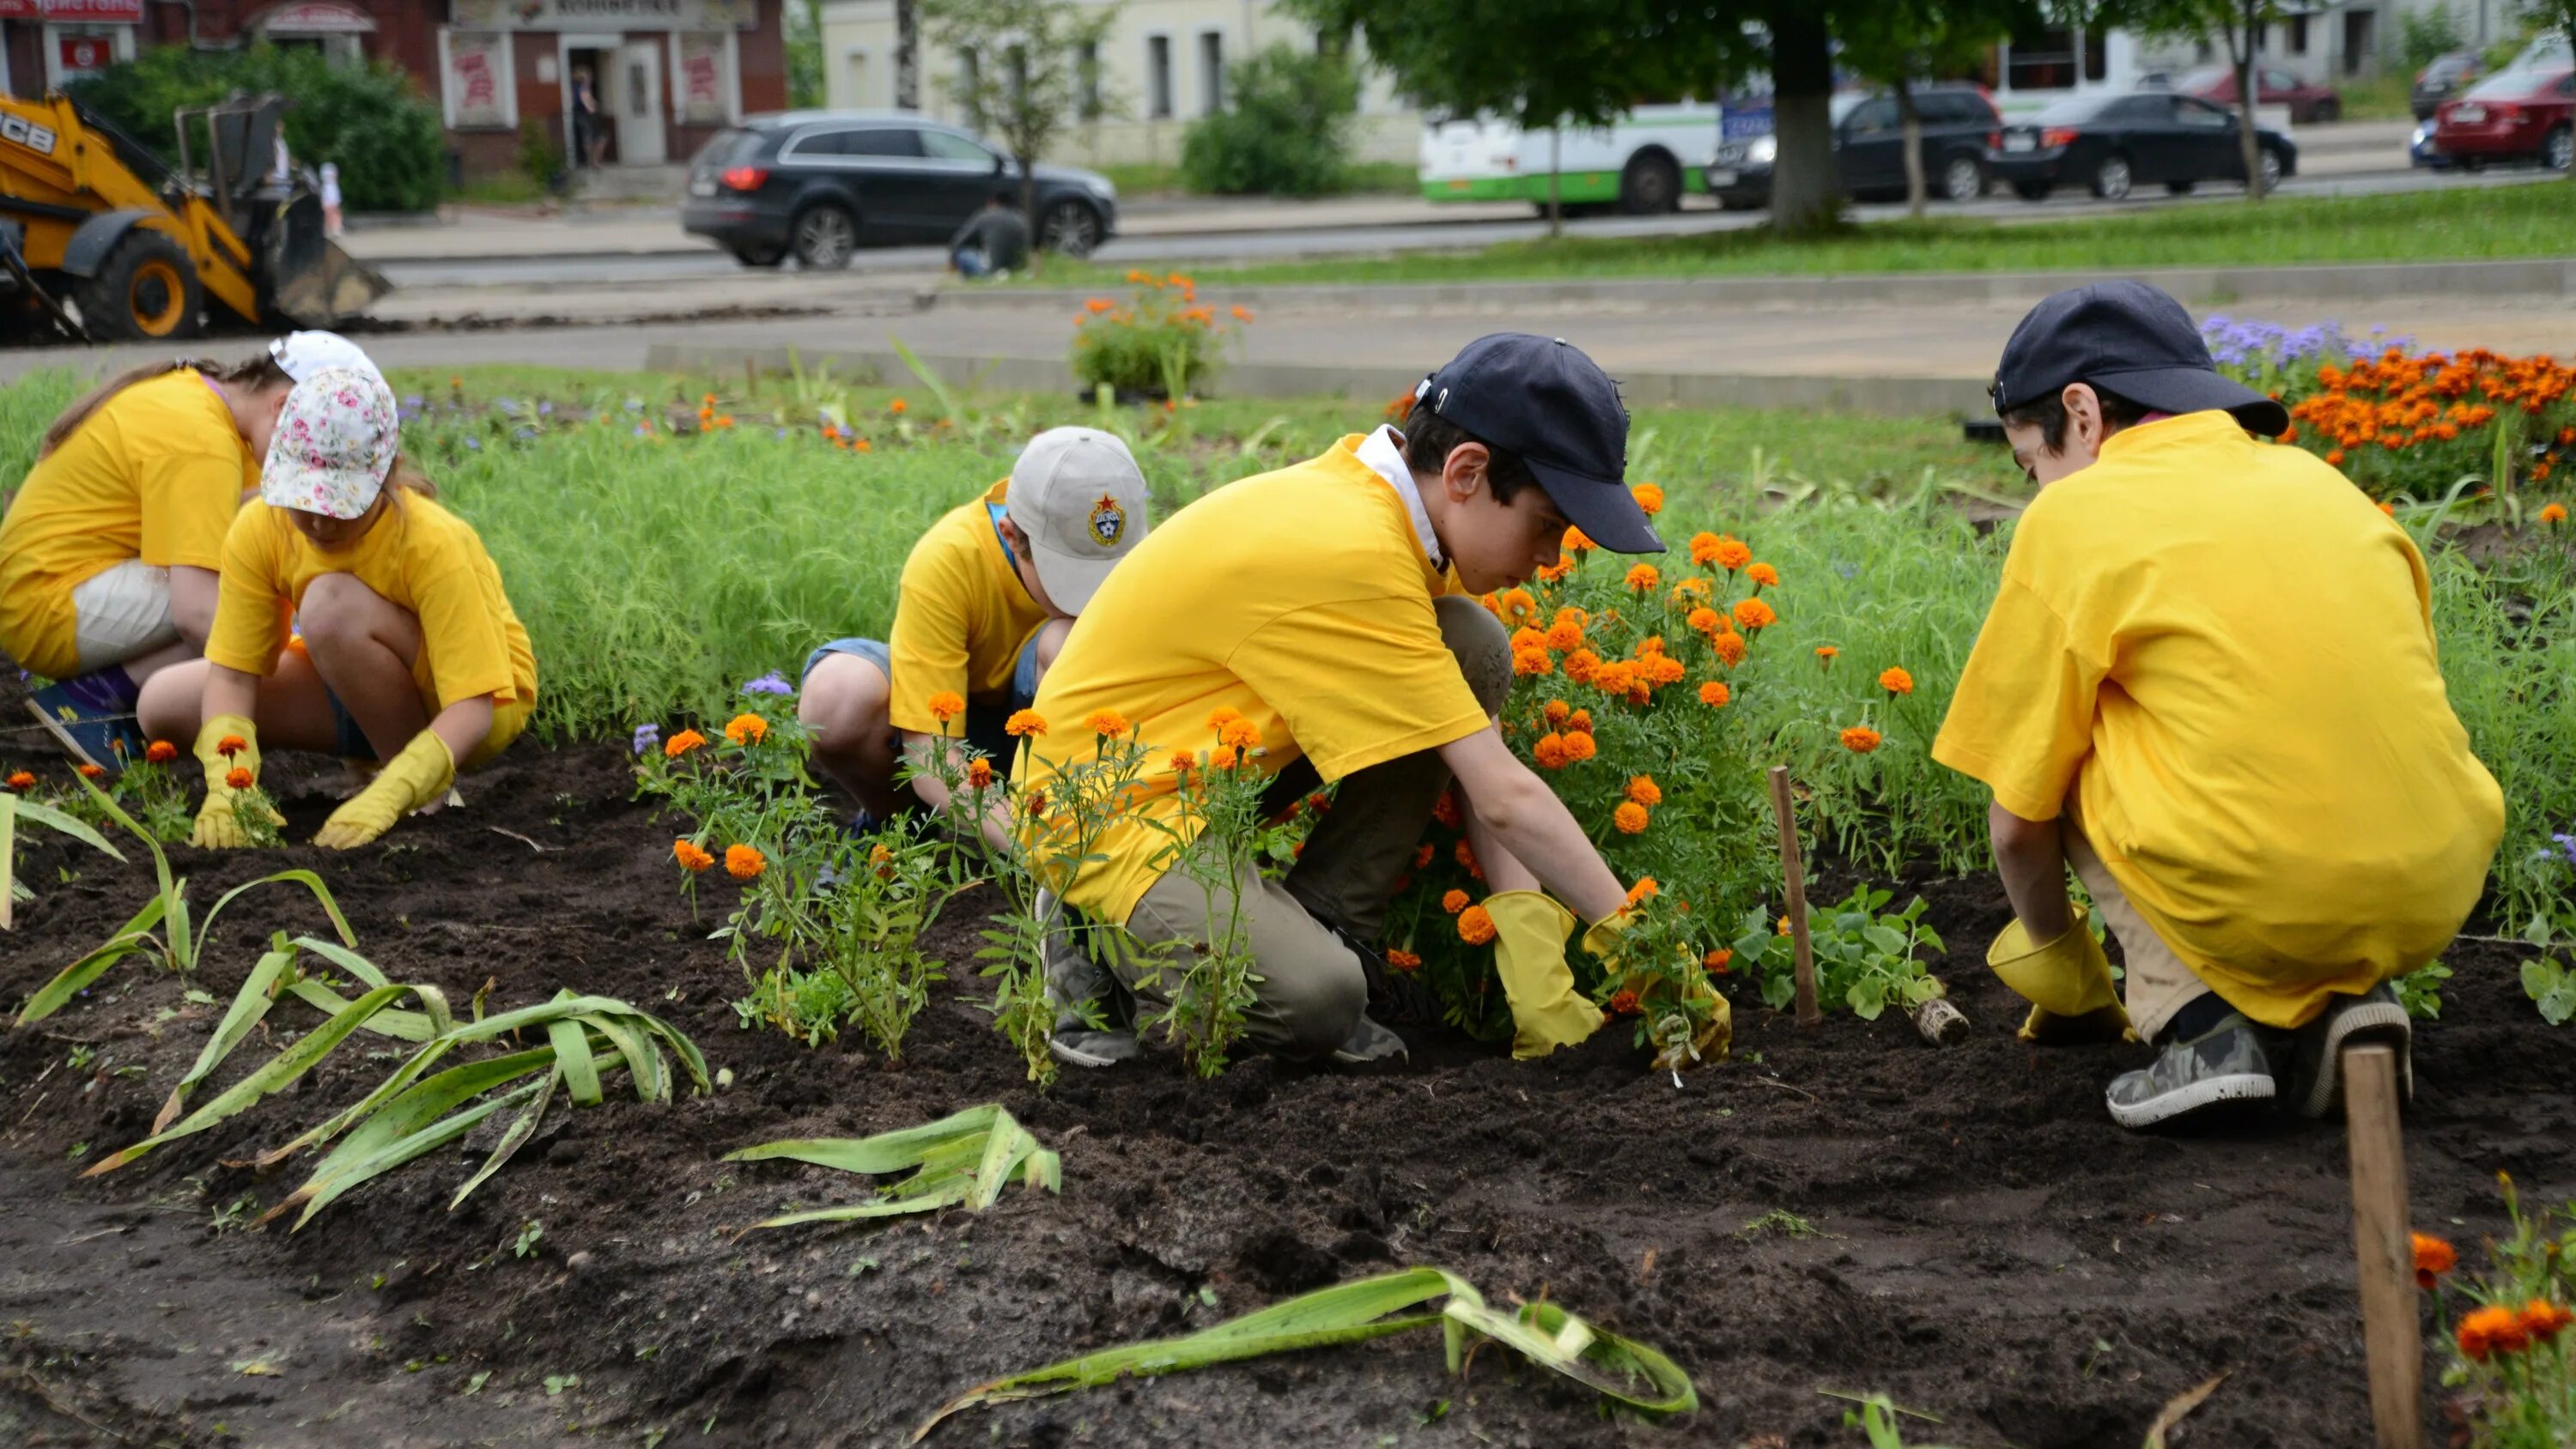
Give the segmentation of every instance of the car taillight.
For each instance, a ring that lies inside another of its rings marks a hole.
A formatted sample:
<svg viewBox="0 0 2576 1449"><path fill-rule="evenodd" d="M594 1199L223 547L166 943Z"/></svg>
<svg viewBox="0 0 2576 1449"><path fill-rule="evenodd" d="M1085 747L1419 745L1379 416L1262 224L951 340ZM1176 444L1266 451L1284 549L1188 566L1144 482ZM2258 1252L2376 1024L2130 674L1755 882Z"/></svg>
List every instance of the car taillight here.
<svg viewBox="0 0 2576 1449"><path fill-rule="evenodd" d="M1997 150L2001 149L2003 142L2002 132L1998 131L1990 131L1986 133L1985 142L1986 147L1991 150Z"/></svg>
<svg viewBox="0 0 2576 1449"><path fill-rule="evenodd" d="M2079 131L2074 128L2048 128L2042 132L2041 143L2044 148L2057 148L2071 145L2079 136Z"/></svg>
<svg viewBox="0 0 2576 1449"><path fill-rule="evenodd" d="M2519 124L2523 119L2520 106L2507 102L2498 102L2489 104L2488 117L2491 122L2501 122L2511 124Z"/></svg>
<svg viewBox="0 0 2576 1449"><path fill-rule="evenodd" d="M769 176L768 170L760 167L739 166L726 169L720 176L721 184L727 189L739 192L755 192L765 184Z"/></svg>

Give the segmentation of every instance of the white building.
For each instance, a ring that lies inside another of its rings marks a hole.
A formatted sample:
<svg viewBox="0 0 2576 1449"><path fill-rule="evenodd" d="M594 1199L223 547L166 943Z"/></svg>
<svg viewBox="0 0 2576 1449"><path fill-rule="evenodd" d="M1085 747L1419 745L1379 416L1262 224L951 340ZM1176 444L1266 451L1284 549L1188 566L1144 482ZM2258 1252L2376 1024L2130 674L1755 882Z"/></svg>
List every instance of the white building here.
<svg viewBox="0 0 2576 1449"><path fill-rule="evenodd" d="M1069 126L1053 159L1075 164L1177 163L1183 132L1192 120L1225 108L1225 68L1276 42L1312 49L1315 31L1264 0L1126 0L1095 58L1104 112L1099 120ZM896 0L826 0L821 12L827 101L832 108L890 109L896 107ZM1422 116L1395 95L1389 78L1363 60L1361 112L1351 133L1354 160L1412 161L1417 155ZM962 120L950 95L962 58L935 50L925 38L918 44L919 109L942 119Z"/></svg>

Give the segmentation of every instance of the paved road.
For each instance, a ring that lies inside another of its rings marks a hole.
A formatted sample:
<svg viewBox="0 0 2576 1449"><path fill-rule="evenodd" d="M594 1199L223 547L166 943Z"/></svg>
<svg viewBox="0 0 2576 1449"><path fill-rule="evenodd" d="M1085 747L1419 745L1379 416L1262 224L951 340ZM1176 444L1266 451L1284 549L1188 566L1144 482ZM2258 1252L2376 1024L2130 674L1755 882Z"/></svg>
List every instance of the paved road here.
<svg viewBox="0 0 2576 1449"><path fill-rule="evenodd" d="M1537 218L1480 220L1119 237L1096 254L1103 263L1243 262L1477 247L1545 235L1545 222ZM497 259L387 259L377 265L399 287L414 289L569 283L642 283L749 276L730 256L710 248L701 252L630 255L567 255ZM2134 211L2155 207L2221 204L2242 198L2242 187L2213 184L2184 199L2156 193L2109 204L2072 191L2035 205L2007 196L1938 209L1938 215L1981 217L2005 222ZM2534 170L2487 171L2473 176L2410 170L2382 170L2290 179L2279 194L2309 196L2377 194L2460 187L2527 184L2545 176ZM1764 214L1694 209L1666 216L1588 218L1566 224L1572 234L1601 237L1691 234L1755 226ZM936 272L945 260L937 247L872 249L857 255L851 270L862 275ZM1903 205L1861 205L1852 211L1864 223L1904 217Z"/></svg>

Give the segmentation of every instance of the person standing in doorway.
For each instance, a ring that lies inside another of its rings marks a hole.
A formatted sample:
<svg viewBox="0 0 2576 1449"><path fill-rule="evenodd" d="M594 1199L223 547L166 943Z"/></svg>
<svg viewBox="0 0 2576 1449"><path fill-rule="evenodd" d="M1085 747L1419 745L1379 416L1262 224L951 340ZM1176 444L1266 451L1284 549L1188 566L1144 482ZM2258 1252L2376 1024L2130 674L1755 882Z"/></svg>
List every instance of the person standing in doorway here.
<svg viewBox="0 0 2576 1449"><path fill-rule="evenodd" d="M595 169L603 165L606 142L604 118L599 105L592 73L588 66L576 66L573 71L573 118L576 163Z"/></svg>

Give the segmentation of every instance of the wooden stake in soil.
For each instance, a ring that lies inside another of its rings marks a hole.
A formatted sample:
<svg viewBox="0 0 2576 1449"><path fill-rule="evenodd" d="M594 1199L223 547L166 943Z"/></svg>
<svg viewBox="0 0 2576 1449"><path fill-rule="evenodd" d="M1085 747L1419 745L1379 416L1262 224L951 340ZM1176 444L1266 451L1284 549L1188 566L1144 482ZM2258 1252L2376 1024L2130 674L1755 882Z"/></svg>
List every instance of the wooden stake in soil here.
<svg viewBox="0 0 2576 1449"><path fill-rule="evenodd" d="M2422 1449L2422 1356L2409 1235L2408 1189L2400 1128L2396 1053L2390 1046L2373 1043L2346 1048L2341 1059L2352 1177L2358 1281L2377 1449Z"/></svg>
<svg viewBox="0 0 2576 1449"><path fill-rule="evenodd" d="M1773 766L1768 776L1778 824L1779 847L1784 880L1786 908L1793 945L1796 1022L1802 1027L1814 1026L1822 1020L1817 999L1803 875L1803 862L1796 831L1789 775L1785 766Z"/></svg>

